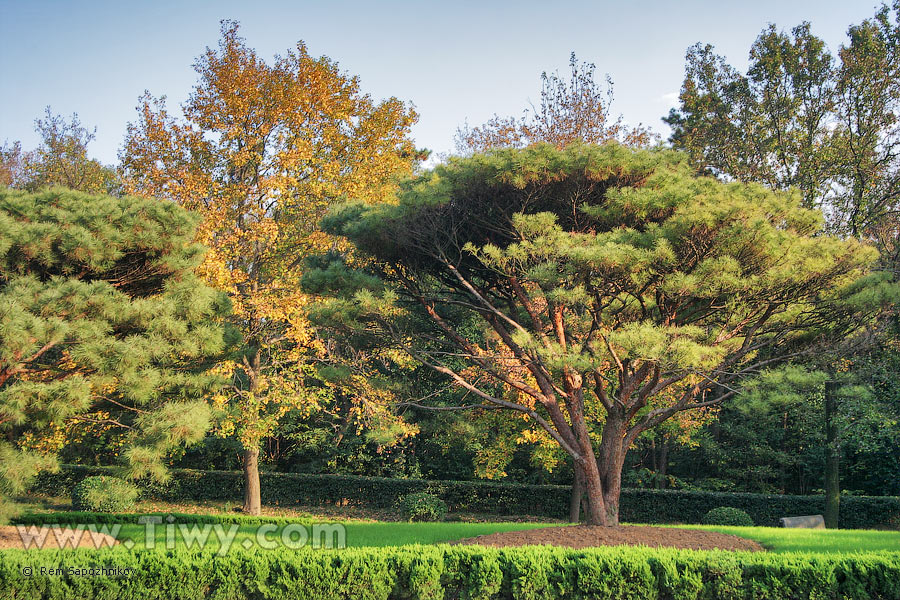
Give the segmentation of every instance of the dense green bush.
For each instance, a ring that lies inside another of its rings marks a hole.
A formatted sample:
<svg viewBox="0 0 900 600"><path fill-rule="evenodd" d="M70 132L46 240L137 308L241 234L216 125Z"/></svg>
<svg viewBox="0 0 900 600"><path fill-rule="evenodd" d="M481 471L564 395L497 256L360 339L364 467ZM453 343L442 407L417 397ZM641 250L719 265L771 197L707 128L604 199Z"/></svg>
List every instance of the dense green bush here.
<svg viewBox="0 0 900 600"><path fill-rule="evenodd" d="M419 492L404 496L397 502L397 509L401 516L408 521L439 521L443 520L447 513L447 504L438 497L432 494L424 492Z"/></svg>
<svg viewBox="0 0 900 600"><path fill-rule="evenodd" d="M478 482L429 481L425 480L261 472L262 502L271 505L326 505L341 504L391 510L399 497L418 492L432 493L446 502L450 511L506 515L530 515L563 519L567 517L570 487ZM643 523L699 523L709 510L723 505L744 510L758 526L777 526L781 517L824 513L824 497L688 491L632 489L624 488L621 495L620 514L622 522ZM141 493L143 498L167 501L236 501L242 498L242 474L236 471L173 470L168 484L141 480ZM844 528L873 528L900 525L900 497L882 497L848 496L841 499L840 526ZM73 486L87 476L112 473L110 468L65 465L56 473L43 473L32 488L32 492L64 497Z"/></svg>
<svg viewBox="0 0 900 600"><path fill-rule="evenodd" d="M138 489L132 484L116 477L101 475L86 477L72 488L72 504L74 509L78 511L89 511L110 513L127 511L133 508L138 494Z"/></svg>
<svg viewBox="0 0 900 600"><path fill-rule="evenodd" d="M221 557L211 551L129 551L125 549L42 551L39 562L31 551L7 550L0 553L0 599L25 598L91 598L97 600L128 598L164 598L172 600L227 598L338 600L418 600L447 598L514 599L613 598L617 599L740 600L759 597L771 600L808 598L862 600L894 600L900 597L900 553L830 556L711 552L639 548L604 548L579 550L545 547L495 549L482 547L441 545L374 548L353 548L336 551L306 549L259 552L232 551ZM114 567L127 575L82 575L82 570ZM70 574L50 573L60 567ZM29 577L22 573L28 566L33 570Z"/></svg>
<svg viewBox="0 0 900 600"><path fill-rule="evenodd" d="M723 506L712 509L705 514L702 520L702 524L712 525L735 526L755 526L752 518L743 510L731 507Z"/></svg>

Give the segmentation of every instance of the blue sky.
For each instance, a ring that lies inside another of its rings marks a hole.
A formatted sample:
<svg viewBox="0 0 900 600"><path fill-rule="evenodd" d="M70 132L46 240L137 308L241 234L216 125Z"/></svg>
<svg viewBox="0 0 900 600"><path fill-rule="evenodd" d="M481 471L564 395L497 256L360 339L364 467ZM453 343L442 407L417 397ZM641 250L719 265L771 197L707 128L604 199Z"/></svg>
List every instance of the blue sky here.
<svg viewBox="0 0 900 600"><path fill-rule="evenodd" d="M146 89L155 95L166 95L172 108L184 101L196 79L191 63L207 47L217 44L220 19L237 19L248 44L267 59L303 40L313 55L326 55L339 62L342 69L361 78L362 89L377 99L392 96L414 103L421 117L413 132L417 145L441 152L452 150L455 129L465 121L478 125L494 114L519 115L528 102L539 100L540 74L543 70L567 73L569 53L596 64L598 74L609 72L615 83L614 113L621 113L630 123L644 122L665 135L668 131L659 120L673 104L683 78L685 49L696 42L711 43L736 66L743 69L751 43L768 22L787 30L806 19L835 53L844 40L847 27L875 14L877 1L756 0L751 2L693 0L671 1L518 2L296 1L102 1L0 0L0 142L20 140L27 149L38 143L32 124L48 104L56 114L78 113L84 124L98 127L91 155L113 164L128 121L134 120L138 96Z"/></svg>

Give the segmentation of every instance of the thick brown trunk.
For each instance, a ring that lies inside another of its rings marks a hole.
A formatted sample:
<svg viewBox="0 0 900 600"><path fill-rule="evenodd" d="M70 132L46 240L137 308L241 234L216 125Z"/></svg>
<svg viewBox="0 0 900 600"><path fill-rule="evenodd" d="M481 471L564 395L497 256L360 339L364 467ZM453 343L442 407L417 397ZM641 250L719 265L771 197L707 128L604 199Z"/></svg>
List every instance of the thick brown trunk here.
<svg viewBox="0 0 900 600"><path fill-rule="evenodd" d="M260 483L258 466L259 454L259 440L252 449L245 448L243 455L244 503L243 510L244 514L261 515L261 502ZM259 389L259 383L261 368L261 353L258 348L247 365L246 359L245 363L248 367L248 374L250 378L250 392L256 394Z"/></svg>
<svg viewBox="0 0 900 600"><path fill-rule="evenodd" d="M608 512L605 504L602 480L593 452L582 462L584 476L585 492L586 492L588 508L586 519L588 525L594 525L605 526L609 525L608 520Z"/></svg>
<svg viewBox="0 0 900 600"><path fill-rule="evenodd" d="M604 502L606 510L606 525L614 527L619 525L619 502L621 491L621 479L622 463L618 462L610 466L603 478L604 498ZM624 458L624 452L622 452L622 458Z"/></svg>
<svg viewBox="0 0 900 600"><path fill-rule="evenodd" d="M603 428L598 456L599 465L597 471L599 486L602 490L603 521L603 525L615 527L619 525L619 499L621 491L621 475L625 456L624 441L626 430L624 415L615 411L610 411L607 416L607 420Z"/></svg>
<svg viewBox="0 0 900 600"><path fill-rule="evenodd" d="M581 387L581 377L568 373L566 381L567 396L566 406L571 422L571 429L574 434L575 443L579 456L575 460L576 474L580 471L583 477L584 490L587 498L587 525L606 525L606 513L603 496L603 488L596 457L593 448L583 410L583 391Z"/></svg>
<svg viewBox="0 0 900 600"><path fill-rule="evenodd" d="M586 494L585 475L576 462L574 466L574 473L572 492L570 499L569 521L573 523L580 523L582 511L587 521L590 521L590 508Z"/></svg>
<svg viewBox="0 0 900 600"><path fill-rule="evenodd" d="M259 449L245 449L243 457L244 501L243 512L252 515L261 515L261 500L258 464Z"/></svg>

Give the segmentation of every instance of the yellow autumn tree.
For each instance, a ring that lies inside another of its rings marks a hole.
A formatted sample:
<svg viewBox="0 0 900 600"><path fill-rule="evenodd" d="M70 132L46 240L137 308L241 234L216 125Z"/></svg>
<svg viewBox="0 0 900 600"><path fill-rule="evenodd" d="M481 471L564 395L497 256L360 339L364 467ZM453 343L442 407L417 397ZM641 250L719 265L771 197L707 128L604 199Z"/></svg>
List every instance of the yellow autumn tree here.
<svg viewBox="0 0 900 600"><path fill-rule="evenodd" d="M260 443L288 411L314 410L328 392L327 387L309 387L312 359L327 352L308 322L304 310L311 300L299 289L303 257L341 244L316 228L329 205L347 196L375 203L390 198L396 177L410 173L417 154L408 134L418 115L396 97L378 102L360 91L359 78L347 75L329 57L312 58L303 42L270 62L261 59L239 34L238 23L223 20L218 48L207 48L194 65L199 79L178 118L168 112L164 99L145 94L140 100L138 121L129 125L120 159L124 185L128 193L169 199L203 215L198 241L210 248L200 271L211 285L229 292L234 305L234 319L243 334L243 352L219 368L233 382L215 401L232 416L224 427L231 427L244 446L245 512L259 514L261 506L258 469Z"/></svg>

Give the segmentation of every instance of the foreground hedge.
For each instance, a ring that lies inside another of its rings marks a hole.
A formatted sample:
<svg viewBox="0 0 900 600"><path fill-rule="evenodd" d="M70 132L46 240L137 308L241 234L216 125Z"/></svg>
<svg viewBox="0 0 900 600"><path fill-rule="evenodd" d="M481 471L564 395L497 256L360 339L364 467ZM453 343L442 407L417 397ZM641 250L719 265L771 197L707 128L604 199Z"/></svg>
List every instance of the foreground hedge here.
<svg viewBox="0 0 900 600"><path fill-rule="evenodd" d="M260 476L263 503L270 505L325 505L342 504L380 509L391 509L399 497L418 492L432 493L444 500L451 511L511 515L530 515L554 518L567 518L570 487L474 482L435 481L410 479L262 472ZM722 506L738 508L748 513L757 526L777 526L780 517L824 513L824 497L635 489L622 490L620 520L635 523L699 523L709 510ZM240 502L243 494L241 472L229 471L173 470L169 483L140 482L144 498L174 502L207 500ZM900 497L859 497L842 497L840 526L844 528L873 528L900 525ZM68 465L55 474L43 473L31 491L56 496L68 496L73 486L87 476L112 473L111 468Z"/></svg>
<svg viewBox="0 0 900 600"><path fill-rule="evenodd" d="M787 599L791 598L893 600L900 598L900 553L847 556L779 555L624 548L605 548L580 551L545 547L499 549L443 546L353 549L251 552L235 551L221 557L208 552L134 552L122 549L34 551L7 550L0 553L0 598L118 599L135 598L186 599L218 598L362 600L469 598L474 599L567 599L584 598L624 600ZM94 569L116 567L122 575L49 574L49 569ZM27 566L33 569L31 577L22 575Z"/></svg>

